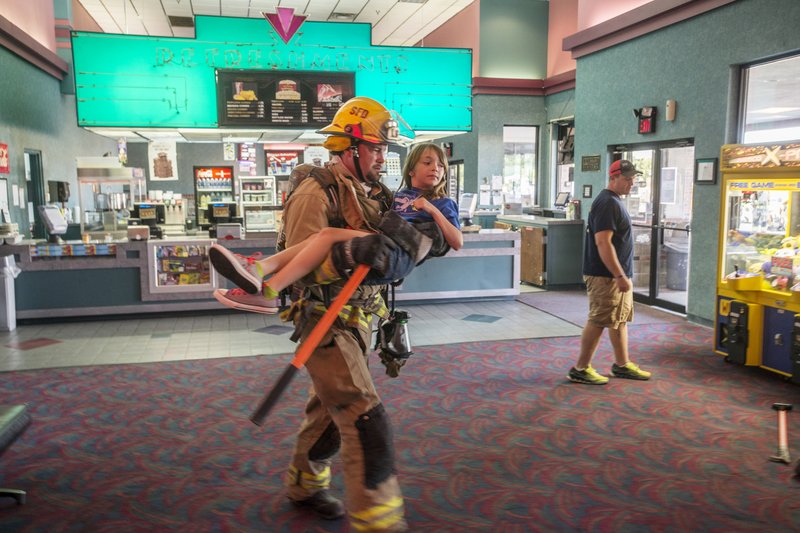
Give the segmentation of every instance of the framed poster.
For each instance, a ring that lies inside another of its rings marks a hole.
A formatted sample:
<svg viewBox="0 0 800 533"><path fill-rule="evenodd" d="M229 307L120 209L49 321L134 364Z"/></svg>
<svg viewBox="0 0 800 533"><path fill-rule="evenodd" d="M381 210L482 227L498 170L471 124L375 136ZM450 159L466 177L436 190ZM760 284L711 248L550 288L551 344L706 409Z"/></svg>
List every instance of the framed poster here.
<svg viewBox="0 0 800 533"><path fill-rule="evenodd" d="M695 169L695 183L702 184L716 184L717 164L717 158L710 158L708 159L697 159Z"/></svg>
<svg viewBox="0 0 800 533"><path fill-rule="evenodd" d="M150 166L150 181L175 181L179 179L177 173L176 141L172 140L158 140L149 142L148 151Z"/></svg>

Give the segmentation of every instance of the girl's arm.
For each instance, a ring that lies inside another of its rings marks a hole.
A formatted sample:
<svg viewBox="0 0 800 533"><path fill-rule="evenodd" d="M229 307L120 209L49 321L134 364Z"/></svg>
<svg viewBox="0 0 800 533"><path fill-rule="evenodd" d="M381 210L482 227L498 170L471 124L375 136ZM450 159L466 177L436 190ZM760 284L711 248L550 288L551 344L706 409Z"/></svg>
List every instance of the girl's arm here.
<svg viewBox="0 0 800 533"><path fill-rule="evenodd" d="M429 213L442 232L446 241L451 248L457 251L463 247L463 235L459 228L455 226L434 206L425 198L420 196L413 201L414 208Z"/></svg>

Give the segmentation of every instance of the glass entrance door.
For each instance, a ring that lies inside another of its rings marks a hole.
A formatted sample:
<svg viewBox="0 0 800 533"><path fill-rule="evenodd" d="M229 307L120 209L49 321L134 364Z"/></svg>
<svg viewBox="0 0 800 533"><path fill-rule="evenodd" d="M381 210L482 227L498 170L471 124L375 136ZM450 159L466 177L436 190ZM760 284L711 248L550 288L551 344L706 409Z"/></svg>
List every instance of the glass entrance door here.
<svg viewBox="0 0 800 533"><path fill-rule="evenodd" d="M670 146L619 151L613 157L627 159L643 172L624 201L632 220L634 244L634 270L633 283L635 300L651 305L655 305L682 313L686 313L690 234L694 172L694 146Z"/></svg>

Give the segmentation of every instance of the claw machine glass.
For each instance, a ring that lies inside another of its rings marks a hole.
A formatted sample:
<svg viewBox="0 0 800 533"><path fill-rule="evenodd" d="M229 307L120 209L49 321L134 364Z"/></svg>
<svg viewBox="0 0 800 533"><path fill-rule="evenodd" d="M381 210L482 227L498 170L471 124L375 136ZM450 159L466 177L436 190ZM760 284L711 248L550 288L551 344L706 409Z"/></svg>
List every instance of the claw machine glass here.
<svg viewBox="0 0 800 533"><path fill-rule="evenodd" d="M217 280L208 257L208 250L214 241L208 240L159 243L152 242L148 244L149 284L151 293L176 293L199 292L210 294L217 286Z"/></svg>
<svg viewBox="0 0 800 533"><path fill-rule="evenodd" d="M249 232L266 231L276 231L276 210L281 209L277 204L276 191L276 180L274 176L239 176L240 201L239 210L243 219L245 230Z"/></svg>
<svg viewBox="0 0 800 533"><path fill-rule="evenodd" d="M735 363L761 367L789 376L793 373L791 359L795 315L800 314L800 144L778 146L726 145L721 149L720 168L722 177L721 220L717 283L717 310L715 344L716 351ZM800 360L798 360L798 379L800 379Z"/></svg>
<svg viewBox="0 0 800 533"><path fill-rule="evenodd" d="M210 223L207 219L206 213L208 204L215 202L234 202L233 166L215 167L204 167L194 166L195 194L197 226L202 229L209 229Z"/></svg>

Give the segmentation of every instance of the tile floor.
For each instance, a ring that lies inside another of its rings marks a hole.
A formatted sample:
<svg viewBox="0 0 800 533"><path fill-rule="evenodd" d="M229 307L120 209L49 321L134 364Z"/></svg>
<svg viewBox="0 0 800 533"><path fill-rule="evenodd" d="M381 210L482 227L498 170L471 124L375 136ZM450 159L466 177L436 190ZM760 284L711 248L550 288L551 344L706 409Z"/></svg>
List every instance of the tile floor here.
<svg viewBox="0 0 800 533"><path fill-rule="evenodd" d="M5 371L83 365L131 363L240 356L285 354L293 352L295 344L290 341L291 330L275 316L231 312L226 310L217 315L161 318L149 318L21 325L14 332L0 332L0 371ZM556 317L513 300L487 302L413 305L397 305L410 313L410 337L415 346L461 342L580 335L580 328ZM526 293L533 289L523 288Z"/></svg>

